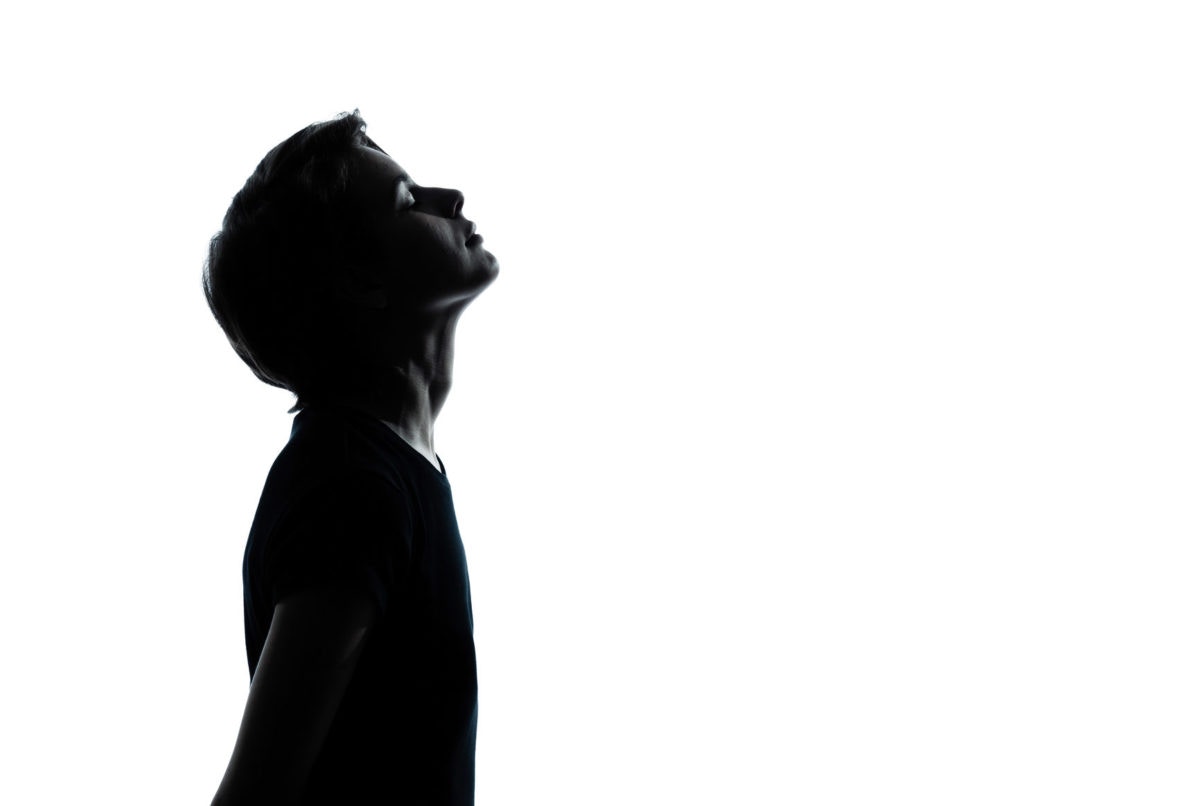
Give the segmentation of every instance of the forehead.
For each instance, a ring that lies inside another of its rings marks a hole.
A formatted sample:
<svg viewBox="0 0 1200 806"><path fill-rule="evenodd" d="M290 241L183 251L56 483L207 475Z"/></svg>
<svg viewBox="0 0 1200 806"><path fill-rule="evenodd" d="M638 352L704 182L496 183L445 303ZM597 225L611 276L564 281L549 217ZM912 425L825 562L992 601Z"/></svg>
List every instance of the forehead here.
<svg viewBox="0 0 1200 806"><path fill-rule="evenodd" d="M357 163L356 180L354 184L365 197L387 198L393 195L398 180L412 181L407 174L393 158L377 150L363 146L355 146Z"/></svg>

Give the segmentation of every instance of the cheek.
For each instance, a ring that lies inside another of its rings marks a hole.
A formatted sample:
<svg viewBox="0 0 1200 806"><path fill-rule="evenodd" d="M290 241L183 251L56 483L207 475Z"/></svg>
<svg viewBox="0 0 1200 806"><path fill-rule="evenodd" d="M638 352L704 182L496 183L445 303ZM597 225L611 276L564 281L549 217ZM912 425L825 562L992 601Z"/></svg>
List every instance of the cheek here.
<svg viewBox="0 0 1200 806"><path fill-rule="evenodd" d="M430 264L430 267L442 267L460 262L462 253L465 247L457 242L457 234L449 225L435 221L422 221L411 228L407 240L410 245L410 253L415 258Z"/></svg>

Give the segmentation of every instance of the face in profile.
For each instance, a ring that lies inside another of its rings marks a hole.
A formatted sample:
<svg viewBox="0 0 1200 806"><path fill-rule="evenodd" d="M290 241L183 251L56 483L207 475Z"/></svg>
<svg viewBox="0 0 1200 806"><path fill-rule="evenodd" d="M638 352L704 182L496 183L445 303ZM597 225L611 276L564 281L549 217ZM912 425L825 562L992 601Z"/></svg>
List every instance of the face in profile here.
<svg viewBox="0 0 1200 806"><path fill-rule="evenodd" d="M482 247L482 237L476 233L474 223L462 217L463 195L457 190L418 186L390 156L369 147L356 147L357 173L350 187L350 198L361 210L364 225L372 232L379 252L372 272L387 294L389 307L428 312L464 305L476 296L496 278L499 269L495 257Z"/></svg>

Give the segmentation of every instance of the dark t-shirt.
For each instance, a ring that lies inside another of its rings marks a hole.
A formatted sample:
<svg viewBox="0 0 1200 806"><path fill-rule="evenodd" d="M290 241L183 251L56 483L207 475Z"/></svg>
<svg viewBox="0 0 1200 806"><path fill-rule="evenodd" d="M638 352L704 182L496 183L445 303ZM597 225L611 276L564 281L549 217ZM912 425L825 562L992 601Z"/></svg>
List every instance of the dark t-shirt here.
<svg viewBox="0 0 1200 806"><path fill-rule="evenodd" d="M304 804L407 804L429 806L473 804L477 700L477 678L468 572L447 476L381 422L347 409L324 406L304 409L294 418L291 436L268 475L246 547L243 568L246 642L251 678L257 666L277 601L294 591L338 579L360 584L376 603L380 616L368 639L306 786Z"/></svg>

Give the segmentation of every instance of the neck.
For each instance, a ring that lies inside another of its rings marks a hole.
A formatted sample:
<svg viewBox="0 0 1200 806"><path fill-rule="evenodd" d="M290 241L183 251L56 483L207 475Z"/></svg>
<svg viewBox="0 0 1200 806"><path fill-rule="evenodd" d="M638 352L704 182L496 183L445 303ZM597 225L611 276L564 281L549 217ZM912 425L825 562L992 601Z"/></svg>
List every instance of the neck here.
<svg viewBox="0 0 1200 806"><path fill-rule="evenodd" d="M347 390L333 397L332 402L359 410L381 421L434 465L438 466L434 443L434 425L451 387L455 335L458 313L443 314L436 321L426 322L424 326L405 335L399 357L382 370L360 391Z"/></svg>

